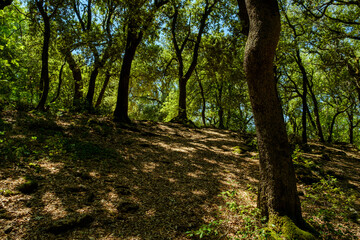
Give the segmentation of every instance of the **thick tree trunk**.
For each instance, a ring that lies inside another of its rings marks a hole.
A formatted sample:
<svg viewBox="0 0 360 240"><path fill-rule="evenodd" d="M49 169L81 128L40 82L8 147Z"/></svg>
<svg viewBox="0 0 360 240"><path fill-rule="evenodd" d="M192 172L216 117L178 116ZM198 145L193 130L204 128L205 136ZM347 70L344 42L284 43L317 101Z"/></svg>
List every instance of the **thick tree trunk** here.
<svg viewBox="0 0 360 240"><path fill-rule="evenodd" d="M107 71L105 75L105 79L101 90L96 103L95 106L95 108L98 108L100 105L102 101L107 87L111 77L111 75L109 71Z"/></svg>
<svg viewBox="0 0 360 240"><path fill-rule="evenodd" d="M36 108L37 109L41 111L45 111L46 109L45 107L49 92L50 85L49 70L48 71L49 65L49 47L51 34L50 23L50 19L47 15L43 8L42 3L36 2L37 6L42 16L44 23L43 47L42 50L42 61L41 78L42 94L39 102Z"/></svg>
<svg viewBox="0 0 360 240"><path fill-rule="evenodd" d="M295 173L292 162L290 147L287 137L282 111L277 91L273 70L273 61L280 33L280 18L278 6L276 0L246 0L246 6L250 21L250 27L248 39L246 44L244 64L250 96L255 122L259 148L260 164L260 175L258 205L264 215L269 216L274 215L287 216L298 226L304 226L304 221L302 217L300 202L297 193Z"/></svg>
<svg viewBox="0 0 360 240"><path fill-rule="evenodd" d="M117 100L116 107L114 113L114 121L124 123L131 123L130 119L128 116L128 105L129 83L132 63L135 56L136 50L142 39L143 33L137 33L137 28L129 26L127 37L127 42L124 56L121 70L120 75Z"/></svg>

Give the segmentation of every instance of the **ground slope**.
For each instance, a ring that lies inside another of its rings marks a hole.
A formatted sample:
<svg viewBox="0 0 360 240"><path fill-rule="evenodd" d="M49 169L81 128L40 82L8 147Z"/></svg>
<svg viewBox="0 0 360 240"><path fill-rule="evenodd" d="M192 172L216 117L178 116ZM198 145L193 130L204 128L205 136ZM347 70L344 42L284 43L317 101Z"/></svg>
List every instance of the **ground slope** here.
<svg viewBox="0 0 360 240"><path fill-rule="evenodd" d="M244 225L249 224L244 219L244 209L254 209L256 202L256 187L258 176L258 161L253 136L230 131L206 128L201 129L189 128L178 124L170 123L137 122L130 126L117 126L108 119L91 116L63 114L49 116L14 111L2 113L1 129L0 190L0 239L188 239L201 236L207 239L234 239L244 233ZM326 221L333 229L318 227L327 236L352 239L360 238L360 231L357 212L359 208L356 195L360 190L360 158L358 150L349 146L332 146L313 143L307 153L297 149L294 156L299 180L299 190L304 206L304 215L316 225L323 226ZM329 176L338 179L335 184L344 192L344 201L349 201L342 217L330 215L338 213L333 209L338 203L330 203L326 196L343 193L332 193L335 187L328 183ZM315 214L328 209L330 214ZM252 232L257 223L252 222ZM322 179L327 179L324 186ZM321 196L315 192L321 191Z"/></svg>

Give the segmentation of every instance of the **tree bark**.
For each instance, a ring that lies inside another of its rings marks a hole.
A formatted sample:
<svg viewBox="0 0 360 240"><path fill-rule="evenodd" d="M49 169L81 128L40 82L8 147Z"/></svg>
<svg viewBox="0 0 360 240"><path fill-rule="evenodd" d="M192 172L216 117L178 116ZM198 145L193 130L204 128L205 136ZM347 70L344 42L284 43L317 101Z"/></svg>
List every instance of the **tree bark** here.
<svg viewBox="0 0 360 240"><path fill-rule="evenodd" d="M72 73L74 81L74 90L73 103L73 107L77 110L79 110L81 107L82 91L82 83L83 83L81 70L77 63L76 62L71 52L70 51L64 53L66 57L66 60Z"/></svg>
<svg viewBox="0 0 360 240"><path fill-rule="evenodd" d="M302 95L302 108L303 106L302 113L302 143L305 144L307 143L307 119L306 117L308 105L307 107L307 89L308 81L307 74L300 55L300 50L296 45L296 61L302 75L302 79L303 91L301 97Z"/></svg>
<svg viewBox="0 0 360 240"><path fill-rule="evenodd" d="M314 106L314 112L316 124L318 132L318 136L319 136L321 142L323 143L325 142L325 138L324 137L320 120L319 109L317 100L312 88L310 85L310 83L308 82L309 85L308 85L310 93L310 95L312 99Z"/></svg>
<svg viewBox="0 0 360 240"><path fill-rule="evenodd" d="M196 37L195 44L192 53L192 59L190 65L184 74L184 65L183 58L182 54L186 44L190 39L190 31L185 38L183 42L180 47L176 38L176 27L178 16L178 10L175 6L175 12L172 21L172 26L171 30L172 36L172 40L179 66L178 70L179 82L179 94L178 111L178 115L171 121L182 122L187 121L186 97L187 93L186 90L186 86L188 81L192 75L196 67L198 59L200 45L201 41L205 28L207 19L211 13L218 0L214 0L213 4L210 4L207 0L200 22L198 33Z"/></svg>
<svg viewBox="0 0 360 240"><path fill-rule="evenodd" d="M36 108L37 109L41 111L45 111L46 109L45 107L49 92L50 85L49 70L49 47L51 34L50 23L50 18L44 9L43 5L43 1L39 2L40 1L36 1L36 5L43 19L44 23L43 45L42 50L42 62L41 77L40 84L42 88L42 94L39 102Z"/></svg>
<svg viewBox="0 0 360 240"><path fill-rule="evenodd" d="M93 101L95 92L96 82L97 77L99 72L99 68L98 63L95 63L94 69L92 71L90 77L88 90L85 101L85 107L87 110L91 112L93 109Z"/></svg>
<svg viewBox="0 0 360 240"><path fill-rule="evenodd" d="M206 115L205 117L206 109L206 102L204 90L200 79L198 77L198 81L201 95L202 101L202 109L201 113L203 125L206 126Z"/></svg>
<svg viewBox="0 0 360 240"><path fill-rule="evenodd" d="M129 83L132 63L135 56L136 50L141 41L143 36L143 32L133 25L129 24L127 35L127 41L121 70L120 75L117 100L116 107L114 113L114 121L124 123L131 123L130 119L128 116L128 105ZM141 31L138 34L137 31Z"/></svg>
<svg viewBox="0 0 360 240"><path fill-rule="evenodd" d="M337 111L335 115L333 116L332 121L330 125L329 134L329 138L328 136L327 142L330 143L332 142L332 138L334 126L336 121L337 116L340 115L340 114L346 112L344 111Z"/></svg>
<svg viewBox="0 0 360 240"><path fill-rule="evenodd" d="M62 65L59 72L59 80L58 85L57 92L54 98L53 99L52 101L51 99L51 103L55 102L59 97L60 95L62 83L63 79L62 81L62 75L64 67L66 63L66 60Z"/></svg>
<svg viewBox="0 0 360 240"><path fill-rule="evenodd" d="M100 105L102 101L107 87L111 77L111 75L109 71L107 71L105 75L105 79L101 90L96 103L95 106L95 108L98 108Z"/></svg>
<svg viewBox="0 0 360 240"><path fill-rule="evenodd" d="M268 216L274 215L287 216L299 227L304 227L305 224L301 212L301 208L296 186L296 179L291 157L291 153L286 131L281 107L277 92L273 69L273 61L280 33L280 18L277 0L245 0L250 22L250 29L245 51L244 65L255 122L258 141L260 161L260 176L258 202L258 206L261 210L263 215Z"/></svg>

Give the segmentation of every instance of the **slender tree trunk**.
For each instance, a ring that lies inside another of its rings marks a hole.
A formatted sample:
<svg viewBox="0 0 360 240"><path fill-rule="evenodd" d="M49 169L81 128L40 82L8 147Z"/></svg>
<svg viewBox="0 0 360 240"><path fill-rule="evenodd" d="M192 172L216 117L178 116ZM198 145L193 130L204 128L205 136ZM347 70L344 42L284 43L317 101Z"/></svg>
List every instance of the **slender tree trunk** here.
<svg viewBox="0 0 360 240"><path fill-rule="evenodd" d="M305 144L307 143L307 120L306 116L307 112L307 90L308 80L306 71L304 66L303 65L301 57L299 48L297 48L296 51L296 61L301 72L302 76L303 84L302 103L303 108L302 111L302 143Z"/></svg>
<svg viewBox="0 0 360 240"><path fill-rule="evenodd" d="M129 26L127 37L127 42L121 70L120 75L117 100L116 107L114 113L114 121L124 123L131 123L130 119L128 116L128 103L129 85L131 69L132 63L135 56L136 50L141 41L143 36L143 32L137 33L138 29L135 27Z"/></svg>
<svg viewBox="0 0 360 240"><path fill-rule="evenodd" d="M304 221L302 217L300 202L297 193L295 173L292 162L290 147L287 137L280 101L278 97L277 90L273 70L273 61L280 33L280 18L278 6L276 0L246 0L246 6L250 21L250 27L248 39L246 44L244 64L250 96L255 122L259 148L260 164L260 176L258 202L258 206L265 216L279 215L282 216L287 215L297 226L304 226Z"/></svg>
<svg viewBox="0 0 360 240"><path fill-rule="evenodd" d="M104 82L98 98L95 106L97 108L99 107L102 101L107 87L111 77L111 75L109 71L107 71L105 76L105 80Z"/></svg>
<svg viewBox="0 0 360 240"><path fill-rule="evenodd" d="M92 70L89 83L88 91L86 97L85 104L85 108L91 112L93 109L93 101L95 93L96 81L97 77L99 73L99 67L97 63L96 62L93 70Z"/></svg>
<svg viewBox="0 0 360 240"><path fill-rule="evenodd" d="M351 111L351 112L346 115L348 115L349 125L349 140L350 144L353 144L354 142L354 127L355 127L353 123L354 119L354 116L352 110Z"/></svg>
<svg viewBox="0 0 360 240"><path fill-rule="evenodd" d="M49 70L48 71L49 65L49 46L51 34L50 23L50 19L44 9L42 3L38 2L36 2L38 8L42 16L44 23L43 47L42 50L42 63L41 76L42 94L39 102L37 107L36 108L41 111L46 111L45 107L49 92L50 85Z"/></svg>
<svg viewBox="0 0 360 240"><path fill-rule="evenodd" d="M335 112L337 113L333 116L332 121L330 125L329 134L329 138L328 136L327 142L330 143L332 142L332 138L334 126L336 121L337 116L344 112L345 111L337 111L339 112Z"/></svg>
<svg viewBox="0 0 360 240"><path fill-rule="evenodd" d="M81 107L82 91L82 83L83 83L81 70L77 63L76 62L71 52L66 52L68 53L65 53L67 64L68 62L69 67L72 72L73 77L74 81L74 88L73 105L75 108L75 109L79 110Z"/></svg>
<svg viewBox="0 0 360 240"><path fill-rule="evenodd" d="M203 87L200 79L198 77L198 81L201 95L202 101L202 111L201 113L203 125L206 126L206 118L205 114L206 110L206 101Z"/></svg>
<svg viewBox="0 0 360 240"><path fill-rule="evenodd" d="M54 102L59 98L61 90L62 82L63 81L62 78L63 69L66 63L66 60L62 65L59 72L59 79L57 91L56 95L51 102L52 103Z"/></svg>
<svg viewBox="0 0 360 240"><path fill-rule="evenodd" d="M314 110L315 120L318 132L318 135L320 139L320 141L324 143L325 141L324 134L323 136L322 126L320 120L319 109L317 100L315 95L309 83L309 87L310 95L312 99L314 106Z"/></svg>
<svg viewBox="0 0 360 240"><path fill-rule="evenodd" d="M206 22L215 5L217 4L218 0L214 0L213 4L210 4L209 1L206 1L205 8L200 21L198 34L197 34L194 46L192 53L192 59L190 64L185 74L184 73L184 67L182 54L186 44L190 39L189 33L180 47L176 39L176 27L178 14L178 10L176 7L172 22L172 29L171 27L173 45L175 49L176 54L179 65L179 93L178 114L172 121L180 122L184 122L187 120L186 105L186 86L188 81L192 75L195 70L197 63L199 54L199 50L202 37L206 26Z"/></svg>
<svg viewBox="0 0 360 240"><path fill-rule="evenodd" d="M221 85L219 89L218 104L218 111L219 123L218 127L219 129L223 129L225 128L224 123L224 111L222 105L222 98L223 86L221 82Z"/></svg>

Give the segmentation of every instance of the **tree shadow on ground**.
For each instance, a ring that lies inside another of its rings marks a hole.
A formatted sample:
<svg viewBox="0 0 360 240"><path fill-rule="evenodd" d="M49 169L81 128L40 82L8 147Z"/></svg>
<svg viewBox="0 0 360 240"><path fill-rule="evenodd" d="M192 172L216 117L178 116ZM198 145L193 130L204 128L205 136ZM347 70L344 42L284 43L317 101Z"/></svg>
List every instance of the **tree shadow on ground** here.
<svg viewBox="0 0 360 240"><path fill-rule="evenodd" d="M233 147L237 146L241 139L234 132L212 129L190 129L177 124L155 124L147 122L140 123L129 129L121 129L109 121L95 120L87 120L81 117L73 119L46 119L32 115L27 116L7 119L15 126L8 138L30 148L24 156L13 155L2 170L2 178L8 185L3 187L15 190L22 180L21 176L29 176L39 182L39 187L35 193L28 195L18 193L7 200L13 204L7 207L13 216L12 220L1 219L0 224L13 227L10 233L1 233L0 237L16 236L26 239L83 239L87 237L98 239L187 239L186 232L197 229L215 217L218 211L217 206L223 201L219 194L228 189L233 181L246 188L247 184L254 184L257 180L257 161L246 154L241 155L234 153Z"/></svg>

